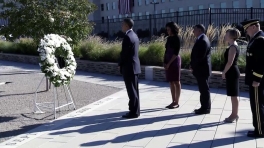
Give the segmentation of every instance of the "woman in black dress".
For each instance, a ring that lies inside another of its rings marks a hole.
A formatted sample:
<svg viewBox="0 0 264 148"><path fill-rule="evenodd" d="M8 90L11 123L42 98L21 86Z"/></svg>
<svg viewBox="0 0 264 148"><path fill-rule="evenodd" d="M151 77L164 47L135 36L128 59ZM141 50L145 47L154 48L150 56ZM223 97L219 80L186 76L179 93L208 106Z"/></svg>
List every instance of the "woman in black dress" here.
<svg viewBox="0 0 264 148"><path fill-rule="evenodd" d="M178 25L177 24L173 22L170 22L166 24L166 26L167 32L169 36L168 36L166 44L166 49L164 57L164 65L166 76L167 81L170 83L170 87L172 98L172 102L170 105L166 106L166 108L171 109L180 107L179 106L179 101L181 90L180 76L181 68L181 59L179 55L180 47L180 39L178 35L179 29Z"/></svg>
<svg viewBox="0 0 264 148"><path fill-rule="evenodd" d="M224 120L225 122L230 123L236 120L237 121L239 117L238 114L238 109L239 103L238 99L239 93L239 81L240 73L239 69L237 65L237 59L238 61L240 51L239 51L237 42L235 41L240 37L240 33L239 30L235 29L230 29L226 31L225 40L226 41L228 42L229 46L229 48L227 48L224 54L225 63L225 67L222 74L222 78L226 80L226 86L227 96L229 96L231 97L232 107L232 111L231 115Z"/></svg>

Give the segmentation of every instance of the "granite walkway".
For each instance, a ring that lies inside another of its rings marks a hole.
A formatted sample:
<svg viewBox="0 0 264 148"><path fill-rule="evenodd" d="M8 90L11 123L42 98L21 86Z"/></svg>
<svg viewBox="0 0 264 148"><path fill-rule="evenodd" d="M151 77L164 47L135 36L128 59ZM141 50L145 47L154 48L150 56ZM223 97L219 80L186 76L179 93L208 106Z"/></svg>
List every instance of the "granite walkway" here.
<svg viewBox="0 0 264 148"><path fill-rule="evenodd" d="M209 148L213 147L222 148L264 148L264 139L256 139L246 137L247 130L253 130L249 100L246 93L241 93L240 99L239 114L240 117L237 123L226 124L222 122L231 112L231 105L230 98L226 97L224 89L211 89L212 105L211 114L196 116L192 112L195 108L199 108L199 94L196 86L183 86L180 101L180 108L171 110L164 109L164 107L171 102L170 92L167 83L141 80L140 85L141 109L141 116L137 119L131 119L127 120L120 118L127 110L128 99L121 77L108 76L83 72L77 72L75 79L92 83L114 87L123 88L123 90L61 117L53 121L0 144L0 148L72 148L87 147L92 148L96 147L105 148Z"/></svg>

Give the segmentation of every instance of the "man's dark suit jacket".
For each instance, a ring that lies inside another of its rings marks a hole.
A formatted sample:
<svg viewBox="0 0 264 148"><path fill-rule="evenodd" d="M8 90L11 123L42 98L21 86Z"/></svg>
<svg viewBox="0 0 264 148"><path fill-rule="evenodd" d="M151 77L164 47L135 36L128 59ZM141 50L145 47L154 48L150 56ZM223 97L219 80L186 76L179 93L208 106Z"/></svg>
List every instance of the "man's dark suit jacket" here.
<svg viewBox="0 0 264 148"><path fill-rule="evenodd" d="M120 69L121 74L140 74L141 72L140 62L138 54L139 48L139 41L138 37L133 30L129 30L125 36L122 43L122 49L120 55L119 63Z"/></svg>
<svg viewBox="0 0 264 148"><path fill-rule="evenodd" d="M201 76L204 77L209 77L211 74L211 49L210 42L205 34L201 35L199 39L197 39L197 40L193 47L191 54L191 64L190 62L191 67L193 70L193 75L197 77Z"/></svg>

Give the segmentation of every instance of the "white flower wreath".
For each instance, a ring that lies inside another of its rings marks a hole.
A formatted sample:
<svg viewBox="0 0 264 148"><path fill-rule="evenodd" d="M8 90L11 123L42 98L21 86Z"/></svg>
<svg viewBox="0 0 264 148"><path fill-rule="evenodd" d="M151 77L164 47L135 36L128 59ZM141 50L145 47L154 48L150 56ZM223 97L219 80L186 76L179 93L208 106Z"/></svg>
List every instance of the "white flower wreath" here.
<svg viewBox="0 0 264 148"><path fill-rule="evenodd" d="M39 64L43 73L45 73L46 77L53 83L55 87L60 87L58 86L69 84L70 82L73 78L75 74L77 65L71 47L66 40L62 37L56 34L48 34L44 36L39 45L38 50L40 57L40 62ZM65 67L60 69L58 66L58 62L57 64L56 61L55 52L60 54L59 55L59 56L64 58L65 63Z"/></svg>

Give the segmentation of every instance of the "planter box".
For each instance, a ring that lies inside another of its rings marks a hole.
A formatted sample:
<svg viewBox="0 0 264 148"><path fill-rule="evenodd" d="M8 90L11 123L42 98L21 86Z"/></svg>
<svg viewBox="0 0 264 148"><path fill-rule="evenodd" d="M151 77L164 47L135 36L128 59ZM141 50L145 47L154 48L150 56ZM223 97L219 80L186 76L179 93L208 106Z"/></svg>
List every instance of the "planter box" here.
<svg viewBox="0 0 264 148"><path fill-rule="evenodd" d="M106 74L113 75L120 75L119 71L117 68L117 63L100 62L96 62L85 60L76 60L77 62L77 70L87 71L90 72ZM153 66L141 66L142 74L141 72L140 78L142 79L158 81L166 81L165 76L165 71L163 67ZM12 61L17 62L32 64L37 64L38 66L39 61L39 57L37 56L20 55L16 54L8 54L0 53L0 60ZM221 76L221 72L213 71L211 76L210 79L210 87L215 88L225 88L225 81L223 81ZM181 73L181 82L182 84L193 85L197 85L196 79L195 79L190 71L182 68ZM248 87L244 83L244 79L245 75L241 73L240 80L240 90L244 91L248 91Z"/></svg>

